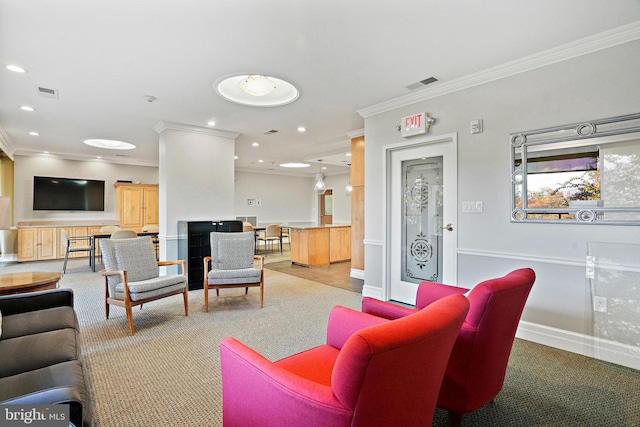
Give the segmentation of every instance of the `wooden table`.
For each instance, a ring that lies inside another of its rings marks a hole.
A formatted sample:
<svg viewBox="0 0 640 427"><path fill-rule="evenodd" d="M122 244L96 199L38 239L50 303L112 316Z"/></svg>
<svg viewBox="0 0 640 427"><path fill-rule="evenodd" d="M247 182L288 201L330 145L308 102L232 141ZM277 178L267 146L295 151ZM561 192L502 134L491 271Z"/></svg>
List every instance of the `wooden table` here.
<svg viewBox="0 0 640 427"><path fill-rule="evenodd" d="M15 273L0 274L0 295L9 295L53 289L58 288L58 283L64 273L60 272L17 272Z"/></svg>

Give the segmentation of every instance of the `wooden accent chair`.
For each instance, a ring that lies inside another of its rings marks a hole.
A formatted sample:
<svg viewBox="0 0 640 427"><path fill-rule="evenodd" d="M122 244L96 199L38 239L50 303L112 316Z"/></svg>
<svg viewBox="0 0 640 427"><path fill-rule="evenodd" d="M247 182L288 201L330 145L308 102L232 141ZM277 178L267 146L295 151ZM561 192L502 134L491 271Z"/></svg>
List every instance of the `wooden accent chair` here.
<svg viewBox="0 0 640 427"><path fill-rule="evenodd" d="M211 256L204 257L204 284L203 282L205 311L209 312L209 289L215 289L218 297L220 289L244 287L247 295L249 287L260 287L260 307L263 308L264 294L264 256L254 254L255 237L253 232L234 232L230 233L210 232ZM254 267L254 260L259 260L259 268Z"/></svg>
<svg viewBox="0 0 640 427"><path fill-rule="evenodd" d="M412 314L429 307L437 301L452 294L466 294L471 306L453 348L440 391L437 406L448 411L449 426L460 426L463 415L477 410L494 400L503 387L508 362L519 321L528 296L535 280L535 274L532 269L523 268L511 272L503 277L488 280L480 283L470 290L426 281L419 283L416 299L416 308L409 308L367 297L362 299L362 311L388 319L395 319Z"/></svg>
<svg viewBox="0 0 640 427"><path fill-rule="evenodd" d="M329 317L326 344L310 349L275 362L269 360L234 338L226 338L220 343L223 407L223 422L225 426L407 426L431 426L443 374L454 342L469 307L469 302L462 295L453 295L407 317L391 321L340 306L334 307Z"/></svg>
<svg viewBox="0 0 640 427"><path fill-rule="evenodd" d="M188 316L188 290L186 278L186 264L185 260L157 261L152 241L149 236L136 238L122 239L100 239L100 245L104 261L105 269L101 270L100 274L105 277L105 318L109 318L109 305L115 305L125 308L126 314L131 335L135 335L132 314L132 307L143 304L166 297L183 294L185 316ZM181 265L181 274L159 276L159 266Z"/></svg>

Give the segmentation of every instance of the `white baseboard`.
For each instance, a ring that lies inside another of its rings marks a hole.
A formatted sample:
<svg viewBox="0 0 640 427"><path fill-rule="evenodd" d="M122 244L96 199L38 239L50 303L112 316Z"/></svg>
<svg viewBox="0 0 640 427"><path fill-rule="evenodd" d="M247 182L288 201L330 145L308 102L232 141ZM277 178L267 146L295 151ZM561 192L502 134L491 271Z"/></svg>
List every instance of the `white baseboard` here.
<svg viewBox="0 0 640 427"><path fill-rule="evenodd" d="M365 279L365 275L364 270L357 269L353 269L353 267L350 271L350 277L363 280Z"/></svg>
<svg viewBox="0 0 640 427"><path fill-rule="evenodd" d="M367 284L363 285L362 296L365 297L365 296L374 298L382 300L382 289L378 287L367 286Z"/></svg>
<svg viewBox="0 0 640 427"><path fill-rule="evenodd" d="M537 324L523 321L521 321L517 330L516 337L563 350L628 367L633 369L640 370L640 348L584 335L568 331Z"/></svg>
<svg viewBox="0 0 640 427"><path fill-rule="evenodd" d="M0 262L17 262L18 258L17 259L17 254L1 254L0 257Z"/></svg>

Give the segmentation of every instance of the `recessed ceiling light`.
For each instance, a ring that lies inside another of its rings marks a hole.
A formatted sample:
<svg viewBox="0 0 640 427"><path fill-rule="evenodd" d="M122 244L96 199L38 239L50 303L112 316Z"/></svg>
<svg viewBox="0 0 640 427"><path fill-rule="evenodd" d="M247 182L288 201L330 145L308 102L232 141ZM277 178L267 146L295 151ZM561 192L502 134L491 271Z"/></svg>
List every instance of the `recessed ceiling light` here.
<svg viewBox="0 0 640 427"><path fill-rule="evenodd" d="M49 154L49 152L47 151L42 152L45 154Z"/></svg>
<svg viewBox="0 0 640 427"><path fill-rule="evenodd" d="M259 145L259 143L257 142L253 142L252 145L254 147L258 147Z"/></svg>
<svg viewBox="0 0 640 427"><path fill-rule="evenodd" d="M346 153L345 156L350 157L352 155L349 151L349 153Z"/></svg>
<svg viewBox="0 0 640 427"><path fill-rule="evenodd" d="M88 145L100 148L119 150L127 150L136 148L136 146L132 144L126 142L114 140L100 139L87 139L83 141L86 145Z"/></svg>
<svg viewBox="0 0 640 427"><path fill-rule="evenodd" d="M32 107L28 106L24 105L26 106L21 106L20 109L23 109L21 110L32 112L36 110Z"/></svg>
<svg viewBox="0 0 640 427"><path fill-rule="evenodd" d="M98 159L99 159L103 158L100 156L95 157Z"/></svg>
<svg viewBox="0 0 640 427"><path fill-rule="evenodd" d="M7 69L14 72L21 73L25 73L26 71L26 69L20 66L9 64L11 65L7 65L6 68Z"/></svg>
<svg viewBox="0 0 640 427"><path fill-rule="evenodd" d="M271 107L285 105L295 101L299 96L299 91L290 83L274 77L255 74L244 73L244 74L225 76L215 81L213 87L219 95L228 101L243 105L262 107ZM253 89L261 85L259 89Z"/></svg>
<svg viewBox="0 0 640 427"><path fill-rule="evenodd" d="M302 126L301 126L297 128L297 131L300 132L305 132L306 130L306 128Z"/></svg>
<svg viewBox="0 0 640 427"><path fill-rule="evenodd" d="M34 131L32 131L28 133L30 134L28 135L35 136L39 136L39 133Z"/></svg>
<svg viewBox="0 0 640 427"><path fill-rule="evenodd" d="M304 168L312 166L309 164L303 163L299 163L289 162L291 163L286 163L280 164L280 167L289 168Z"/></svg>
<svg viewBox="0 0 640 427"><path fill-rule="evenodd" d="M209 126L215 126L216 122L214 121L208 121L207 124Z"/></svg>
<svg viewBox="0 0 640 427"><path fill-rule="evenodd" d="M237 160L239 158L236 154L234 157L234 160Z"/></svg>
<svg viewBox="0 0 640 427"><path fill-rule="evenodd" d="M265 161L261 159L258 160L259 163L263 163Z"/></svg>

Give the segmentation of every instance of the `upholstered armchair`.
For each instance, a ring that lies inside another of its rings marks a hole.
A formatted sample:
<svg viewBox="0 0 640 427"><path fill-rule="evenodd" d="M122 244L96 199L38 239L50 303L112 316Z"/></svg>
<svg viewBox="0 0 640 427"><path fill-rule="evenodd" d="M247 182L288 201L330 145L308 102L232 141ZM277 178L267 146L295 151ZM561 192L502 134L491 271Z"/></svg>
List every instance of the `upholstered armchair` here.
<svg viewBox="0 0 640 427"><path fill-rule="evenodd" d="M527 267L513 271L502 277L481 282L472 289L449 286L432 282L421 282L418 288L415 308L408 308L366 297L362 301L363 312L389 319L397 319L419 311L450 295L468 293L467 297L470 303L470 309L454 345L439 394L437 406L448 411L450 426L459 426L463 415L473 412L494 400L503 387L508 362L519 321L528 296L535 280L535 272Z"/></svg>
<svg viewBox="0 0 640 427"><path fill-rule="evenodd" d="M467 299L458 295L443 299L423 310L401 319L390 321L340 306L332 308L328 323L326 344L302 352L273 363L234 338L225 338L220 345L220 351L223 395L223 423L224 427L247 426L324 426L424 426L431 425L439 389L452 346L469 306Z"/></svg>
<svg viewBox="0 0 640 427"><path fill-rule="evenodd" d="M210 238L211 256L204 257L204 279L203 283L205 312L209 312L209 289L215 289L218 297L220 289L244 287L247 295L249 287L260 287L260 307L263 308L264 294L264 256L254 255L255 238L253 232L234 232L230 233L210 232ZM254 260L259 260L259 267L254 267Z"/></svg>
<svg viewBox="0 0 640 427"><path fill-rule="evenodd" d="M125 239L103 239L99 241L104 261L105 269L101 270L100 274L105 277L105 317L109 318L109 305L115 305L125 308L130 333L134 336L134 329L132 311L132 306L142 305L149 302L174 295L183 295L185 316L188 316L188 290L186 278L186 264L185 260L163 261L157 261L152 241L149 236ZM181 274L159 276L159 266L179 265L181 269Z"/></svg>

